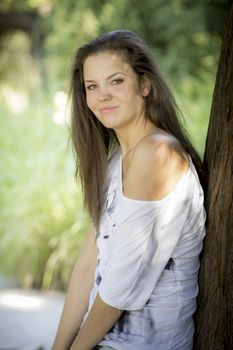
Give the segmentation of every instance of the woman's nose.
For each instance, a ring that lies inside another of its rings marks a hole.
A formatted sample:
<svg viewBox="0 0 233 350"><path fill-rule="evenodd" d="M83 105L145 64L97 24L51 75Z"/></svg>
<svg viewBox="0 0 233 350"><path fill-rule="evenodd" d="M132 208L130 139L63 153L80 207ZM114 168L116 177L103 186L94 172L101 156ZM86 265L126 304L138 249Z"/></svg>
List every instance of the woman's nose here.
<svg viewBox="0 0 233 350"><path fill-rule="evenodd" d="M109 90L108 86L103 86L99 88L99 96L98 96L100 101L106 100L110 100L111 98L111 94Z"/></svg>

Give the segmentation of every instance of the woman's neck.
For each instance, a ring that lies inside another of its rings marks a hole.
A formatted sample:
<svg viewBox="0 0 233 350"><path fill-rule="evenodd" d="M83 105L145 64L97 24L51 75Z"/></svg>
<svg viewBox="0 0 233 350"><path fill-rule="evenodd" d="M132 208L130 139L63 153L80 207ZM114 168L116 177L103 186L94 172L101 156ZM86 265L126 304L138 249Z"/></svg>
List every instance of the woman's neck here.
<svg viewBox="0 0 233 350"><path fill-rule="evenodd" d="M139 125L139 123L133 127L128 128L125 130L119 131L115 130L117 137L119 141L122 152L123 159L128 153L129 153L136 148L136 147L141 140L147 136L159 130L156 126L149 121Z"/></svg>

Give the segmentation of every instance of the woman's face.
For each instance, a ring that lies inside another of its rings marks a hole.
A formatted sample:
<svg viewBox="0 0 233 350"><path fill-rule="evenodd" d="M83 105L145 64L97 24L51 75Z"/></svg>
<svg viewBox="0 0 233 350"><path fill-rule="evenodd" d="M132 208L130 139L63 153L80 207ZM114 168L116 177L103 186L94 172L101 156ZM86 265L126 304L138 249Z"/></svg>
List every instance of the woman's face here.
<svg viewBox="0 0 233 350"><path fill-rule="evenodd" d="M86 101L89 108L104 126L119 131L128 127L134 123L140 118L143 118L143 96L145 96L139 87L137 76L129 64L123 59L122 55L117 53L106 51L89 56L85 61L83 69L84 73L84 79L86 94Z"/></svg>

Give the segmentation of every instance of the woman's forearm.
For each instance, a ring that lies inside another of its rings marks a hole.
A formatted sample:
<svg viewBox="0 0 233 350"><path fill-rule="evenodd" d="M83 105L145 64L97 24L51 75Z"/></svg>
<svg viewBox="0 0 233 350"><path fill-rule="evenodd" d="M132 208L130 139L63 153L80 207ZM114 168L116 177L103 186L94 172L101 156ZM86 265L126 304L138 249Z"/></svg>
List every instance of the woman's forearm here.
<svg viewBox="0 0 233 350"><path fill-rule="evenodd" d="M71 350L91 350L94 346L98 344L109 330L116 322L122 314L122 310L117 309L105 303L98 294L88 316L78 334L75 340L70 349Z"/></svg>
<svg viewBox="0 0 233 350"><path fill-rule="evenodd" d="M94 247L95 243L93 238L94 236L93 232L89 232L89 237L79 258L74 268L70 281L62 314L56 336L52 349L53 350L68 350L73 342L82 322L83 318L88 307L90 292L93 286L94 277L94 273L96 265L96 247Z"/></svg>

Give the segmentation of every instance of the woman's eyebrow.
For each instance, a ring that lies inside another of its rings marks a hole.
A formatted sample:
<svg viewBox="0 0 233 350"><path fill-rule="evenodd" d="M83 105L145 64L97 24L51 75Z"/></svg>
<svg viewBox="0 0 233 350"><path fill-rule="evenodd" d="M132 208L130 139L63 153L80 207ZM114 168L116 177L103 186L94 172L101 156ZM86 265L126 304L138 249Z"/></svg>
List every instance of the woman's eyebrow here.
<svg viewBox="0 0 233 350"><path fill-rule="evenodd" d="M106 80L108 80L112 78L116 75L118 74L122 74L126 76L126 74L122 72L117 72L107 77ZM92 83L97 81L94 80L85 80L85 83L90 83L91 82Z"/></svg>

